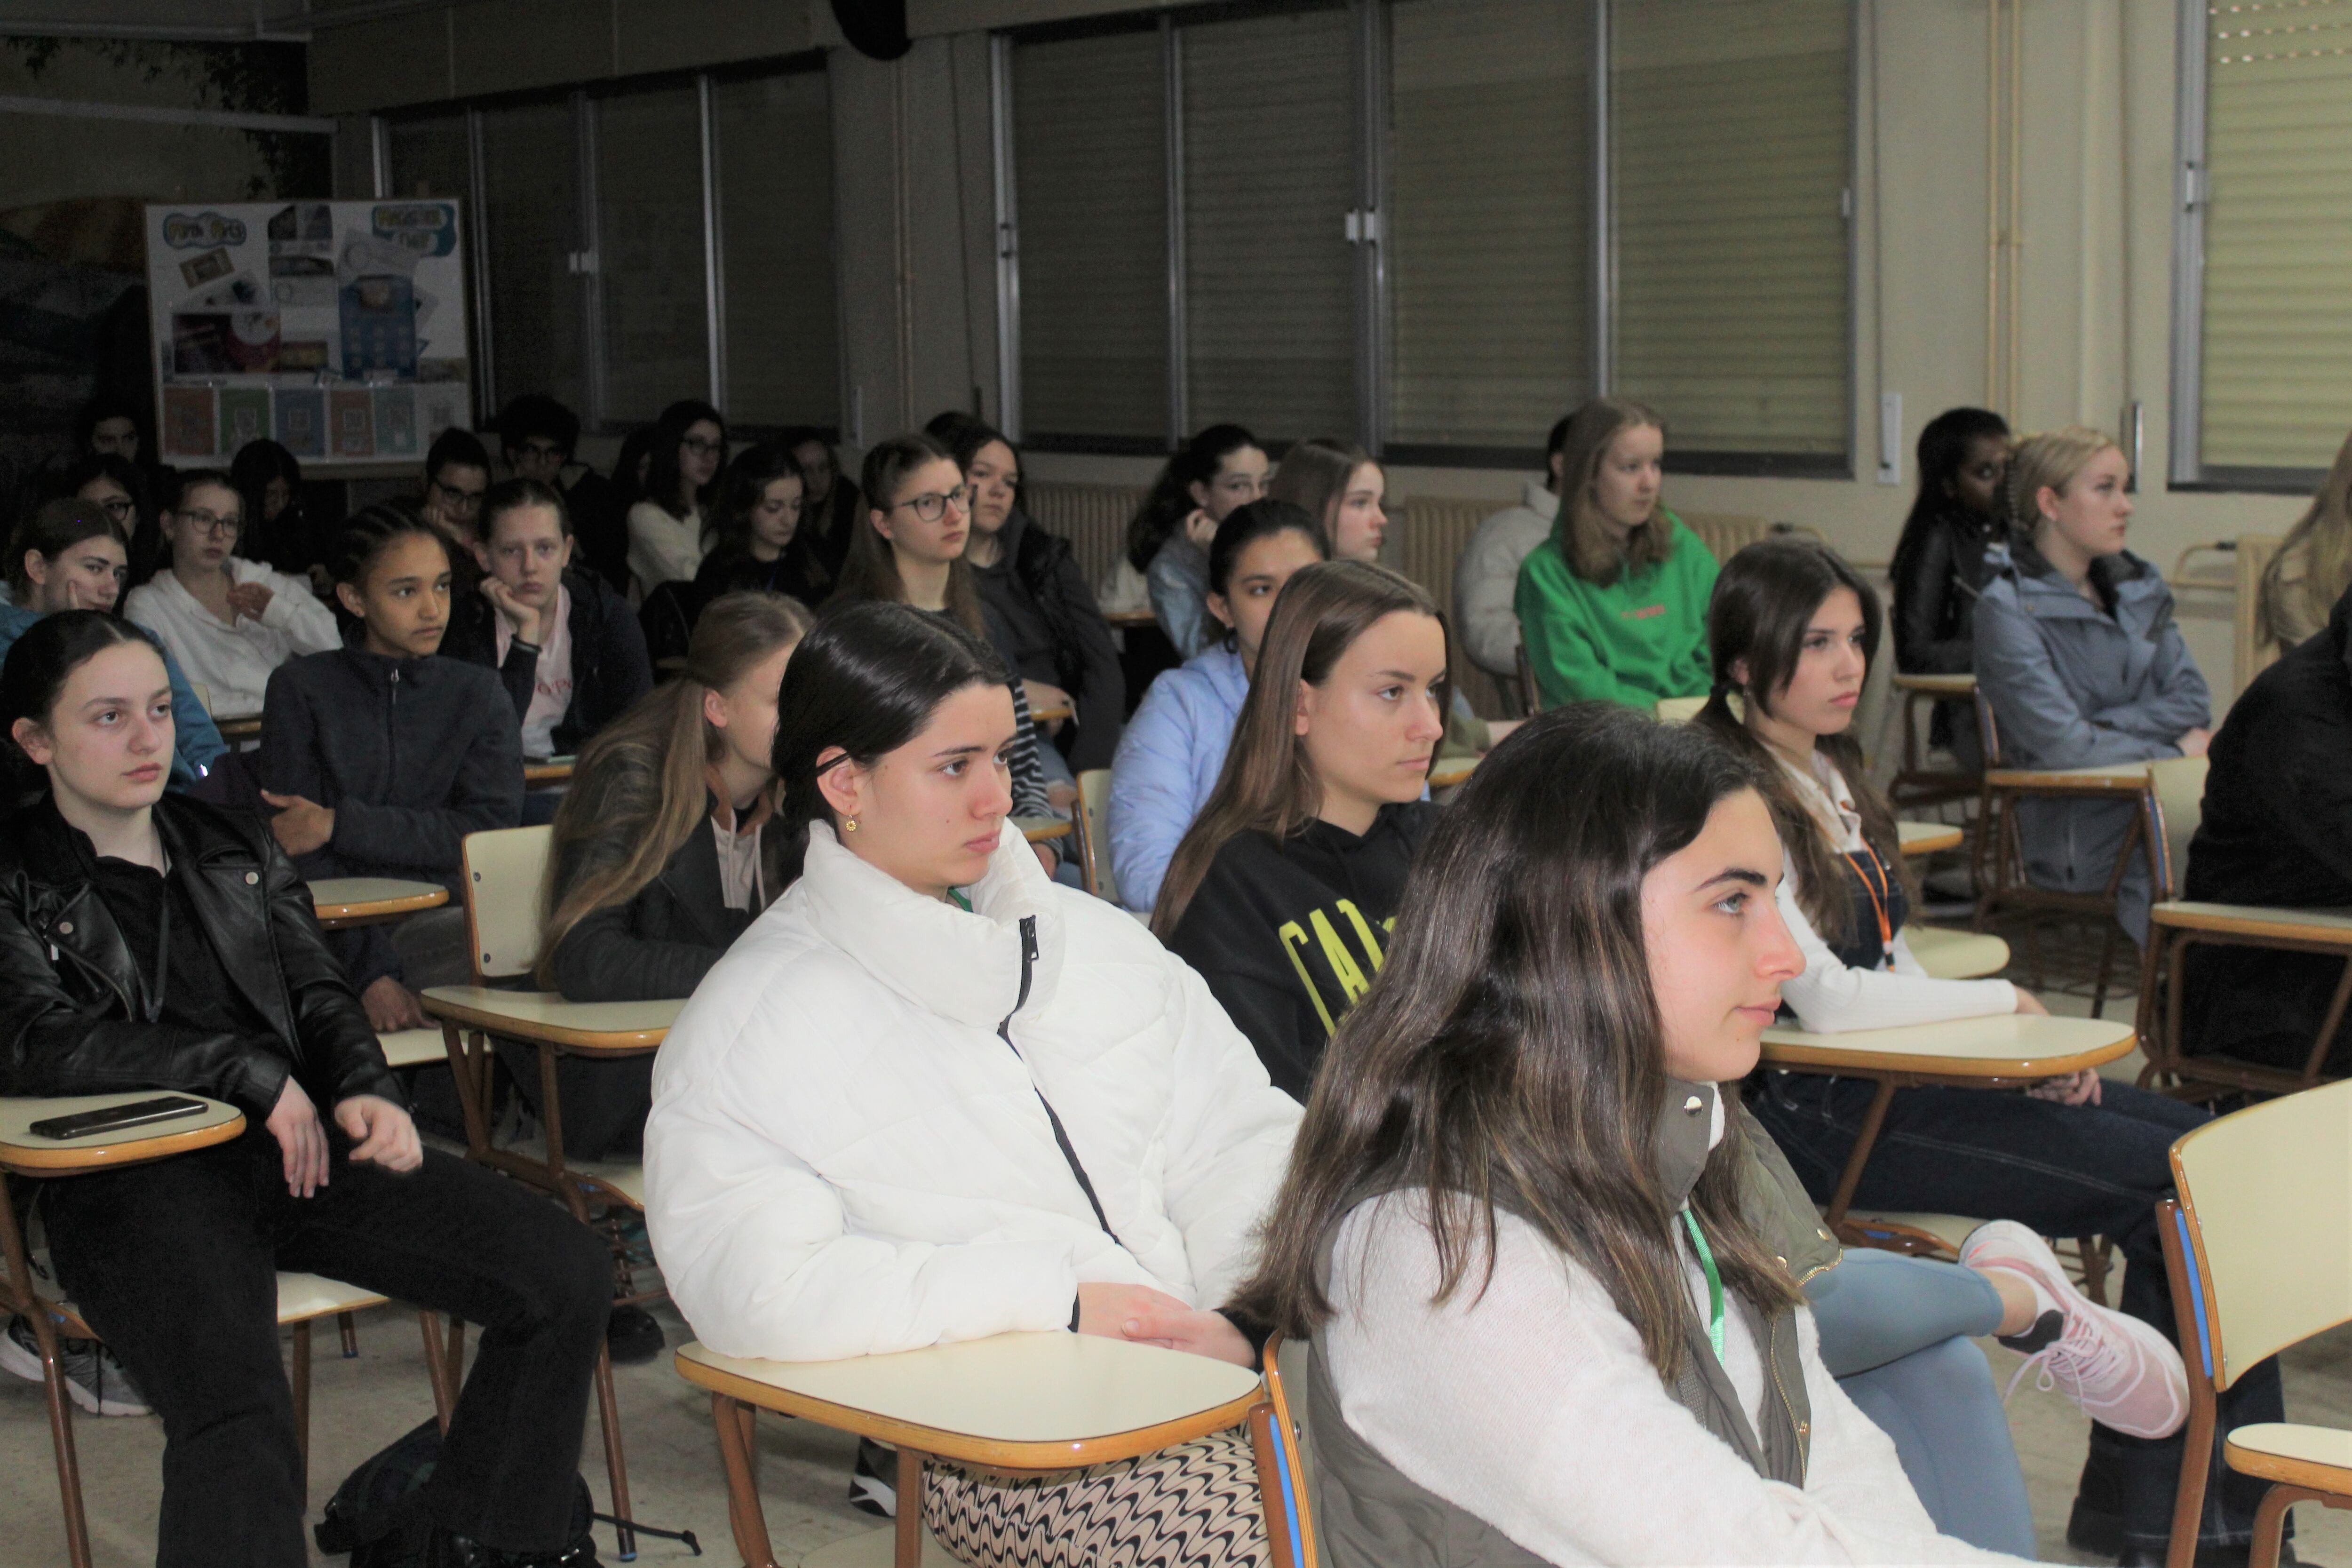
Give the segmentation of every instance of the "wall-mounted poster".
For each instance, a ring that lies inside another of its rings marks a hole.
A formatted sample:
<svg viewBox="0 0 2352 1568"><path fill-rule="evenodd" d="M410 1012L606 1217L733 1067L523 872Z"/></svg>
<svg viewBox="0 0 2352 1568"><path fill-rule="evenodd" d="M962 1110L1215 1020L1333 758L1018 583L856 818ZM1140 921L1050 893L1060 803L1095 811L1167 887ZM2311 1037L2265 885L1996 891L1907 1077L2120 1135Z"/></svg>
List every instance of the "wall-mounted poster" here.
<svg viewBox="0 0 2352 1568"><path fill-rule="evenodd" d="M439 429L470 424L472 409L459 209L452 200L149 205L147 243L153 339L159 358L159 423L166 458L206 458L226 464L247 440L273 437L308 463L328 466L413 459Z"/></svg>

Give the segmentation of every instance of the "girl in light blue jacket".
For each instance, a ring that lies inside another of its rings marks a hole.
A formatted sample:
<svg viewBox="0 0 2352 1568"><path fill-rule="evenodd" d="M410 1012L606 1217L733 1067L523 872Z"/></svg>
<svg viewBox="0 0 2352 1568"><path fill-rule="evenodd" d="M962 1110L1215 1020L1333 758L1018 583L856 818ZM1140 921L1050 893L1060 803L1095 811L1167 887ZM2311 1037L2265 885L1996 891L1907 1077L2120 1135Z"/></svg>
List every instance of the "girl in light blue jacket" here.
<svg viewBox="0 0 2352 1568"><path fill-rule="evenodd" d="M2174 599L2154 566L2122 547L2130 513L2127 459L2110 438L2095 431L2070 428L2030 438L2018 448L2010 469L2013 541L1987 553L1988 579L1975 614L1975 664L1979 697L1991 702L2005 766L2057 769L2203 754L2210 739L2210 693L2176 623ZM2104 891L2136 811L2130 801L2024 800L2017 804L2028 875L2036 885L2063 891ZM2136 853L2118 890L2118 921L2144 946L2152 886L2146 858Z"/></svg>
<svg viewBox="0 0 2352 1568"><path fill-rule="evenodd" d="M1282 586L1302 566L1328 558L1328 545L1315 520L1302 509L1283 501L1259 500L1234 510L1219 525L1209 550L1207 608L1225 630L1222 641L1154 680L1124 732L1114 759L1108 826L1117 896L1127 908L1146 913L1151 909L1171 858L1221 773L1265 626Z"/></svg>

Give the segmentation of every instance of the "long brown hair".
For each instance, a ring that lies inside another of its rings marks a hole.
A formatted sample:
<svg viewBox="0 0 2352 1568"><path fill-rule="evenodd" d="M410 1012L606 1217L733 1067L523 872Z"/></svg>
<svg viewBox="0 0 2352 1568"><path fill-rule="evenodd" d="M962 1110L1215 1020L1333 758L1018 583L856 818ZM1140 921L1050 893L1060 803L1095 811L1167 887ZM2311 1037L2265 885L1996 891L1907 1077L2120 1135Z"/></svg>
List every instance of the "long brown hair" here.
<svg viewBox="0 0 2352 1568"><path fill-rule="evenodd" d="M1707 627L1713 663L1714 689L1696 724L1751 761L1785 851L1795 864L1800 908L1824 940L1832 940L1847 920L1851 898L1846 864L1775 756L1730 708L1735 692L1751 711L1769 712L1797 670L1807 629L1825 601L1840 587L1853 591L1861 605L1865 664L1875 658L1884 628L1880 602L1869 584L1827 544L1802 537L1779 537L1753 543L1738 552L1721 571L1709 605ZM1869 780L1867 761L1851 731L1818 737L1814 746L1838 768L1853 797L1864 838L1884 867L1915 894L1892 808ZM1748 671L1744 683L1732 671L1743 660Z"/></svg>
<svg viewBox="0 0 2352 1568"><path fill-rule="evenodd" d="M1599 1281L1663 1374L1679 1369L1691 1308L1673 1233L1675 1205L1657 1173L1656 1129L1670 1087L1642 915L1644 876L1698 836L1717 802L1756 785L1754 767L1701 735L1610 704L1583 702L1538 716L1496 747L1429 832L1404 890L1385 966L1340 1025L1310 1093L1286 1179L1264 1230L1260 1265L1236 1302L1291 1336L1313 1331L1333 1313L1318 1272L1333 1229L1370 1184L1425 1189L1441 1278L1433 1302L1449 1300L1485 1254L1478 1291L1492 1273L1498 1203L1515 1211ZM1742 1214L1744 1140L1731 1119L1690 1196L1729 1289L1768 1316L1801 1299Z"/></svg>
<svg viewBox="0 0 2352 1568"><path fill-rule="evenodd" d="M1287 581L1276 603L1218 782L1172 856L1153 910L1151 930L1166 941L1224 843L1253 829L1286 839L1316 817L1322 791L1295 724L1299 682L1320 687L1354 640L1388 614L1407 612L1445 622L1434 600L1418 584L1386 568L1353 561L1327 561L1304 567ZM1450 700L1450 683L1441 687L1441 703Z"/></svg>
<svg viewBox="0 0 2352 1568"><path fill-rule="evenodd" d="M906 604L906 591L890 542L873 526L872 512L887 511L903 499L898 489L913 473L933 462L957 463L953 454L933 437L919 432L891 437L868 451L861 470L863 502L851 524L853 532L838 584L827 601L828 605L870 600ZM979 596L968 560L961 556L950 563L945 605L947 614L966 630L983 638L987 634Z"/></svg>
<svg viewBox="0 0 2352 1568"><path fill-rule="evenodd" d="M2286 644L2283 621L2298 607L2282 603L2290 593L2301 598L2302 618L2324 625L2336 602L2352 584L2352 437L2347 437L2305 514L2290 530L2262 574L2255 617L2265 644ZM2299 555L2307 556L2302 583L2289 585L2282 569Z"/></svg>
<svg viewBox="0 0 2352 1568"><path fill-rule="evenodd" d="M587 742L554 819L547 900L549 909L537 973L538 984L552 988L555 951L571 929L593 911L625 903L654 880L706 818L706 770L724 755L724 739L704 718L704 694L730 687L751 668L808 634L813 617L795 599L772 593L740 592L721 595L703 610L691 636L686 670L641 700ZM782 849L783 833L763 835L762 853Z"/></svg>
<svg viewBox="0 0 2352 1568"><path fill-rule="evenodd" d="M1593 492L1600 468L1615 439L1626 430L1644 426L1664 431L1664 420L1653 408L1631 399L1603 395L1588 400L1570 416L1562 450L1562 470L1553 536L1575 576L1599 585L1612 584L1628 566L1638 568L1662 563L1671 555L1673 526L1660 503L1643 521L1633 529L1621 551L1602 521Z"/></svg>
<svg viewBox="0 0 2352 1568"><path fill-rule="evenodd" d="M1335 546L1337 508L1358 468L1373 460L1361 449L1328 437L1317 437L1300 441L1288 448L1267 485L1267 498L1293 503L1307 511L1327 537L1327 550Z"/></svg>

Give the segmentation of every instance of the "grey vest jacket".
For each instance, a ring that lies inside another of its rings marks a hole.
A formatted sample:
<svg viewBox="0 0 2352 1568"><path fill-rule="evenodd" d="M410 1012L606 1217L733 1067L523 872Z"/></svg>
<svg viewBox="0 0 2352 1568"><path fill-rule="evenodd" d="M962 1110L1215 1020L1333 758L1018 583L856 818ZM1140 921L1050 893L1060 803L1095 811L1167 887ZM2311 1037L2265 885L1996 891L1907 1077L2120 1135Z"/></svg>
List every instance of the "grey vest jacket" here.
<svg viewBox="0 0 2352 1568"><path fill-rule="evenodd" d="M1308 1343L1285 1342L1278 1363L1299 1434L1321 1560L1334 1568L1525 1568L1545 1563L1488 1522L1411 1481L1348 1425L1325 1369L1324 1335L1319 1330ZM1800 1363L1798 1328L1791 1310L1759 1323L1752 1308L1732 1297L1726 1309L1741 1312L1763 1359L1768 1391L1760 1436L1741 1407L1696 1313L1684 1316L1684 1355L1666 1392L1705 1427L1769 1479L1803 1486L1810 1439L1810 1405ZM1747 1142L1749 1170L1748 1216L1798 1280L1834 1264L1838 1252L1777 1148L1734 1100L1725 1110ZM1715 1086L1674 1080L1658 1126L1659 1171L1669 1194L1687 1194L1706 1161ZM1347 1209L1394 1188L1374 1182L1359 1192ZM1334 1224L1318 1268L1328 1283L1337 1227Z"/></svg>

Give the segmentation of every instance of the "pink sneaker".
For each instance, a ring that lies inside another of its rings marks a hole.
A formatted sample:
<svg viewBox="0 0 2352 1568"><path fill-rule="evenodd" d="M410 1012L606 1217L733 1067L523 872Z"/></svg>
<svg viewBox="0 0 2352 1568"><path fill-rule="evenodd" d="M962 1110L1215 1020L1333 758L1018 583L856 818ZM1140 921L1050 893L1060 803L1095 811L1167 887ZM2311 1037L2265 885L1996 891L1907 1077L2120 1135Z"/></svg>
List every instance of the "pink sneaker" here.
<svg viewBox="0 0 2352 1568"><path fill-rule="evenodd" d="M2093 1303L2074 1286L2051 1247L2022 1223L2003 1220L1985 1224L1971 1234L1960 1248L1960 1263L1975 1270L2004 1270L2027 1281L2044 1309L2027 1331L1998 1342L2028 1356L2010 1385L2011 1394L2028 1371L2038 1372L2037 1388L2059 1391L2095 1420L2128 1436L2147 1438L2166 1437L2184 1425L2189 1406L2185 1370L2179 1352L2149 1324Z"/></svg>

